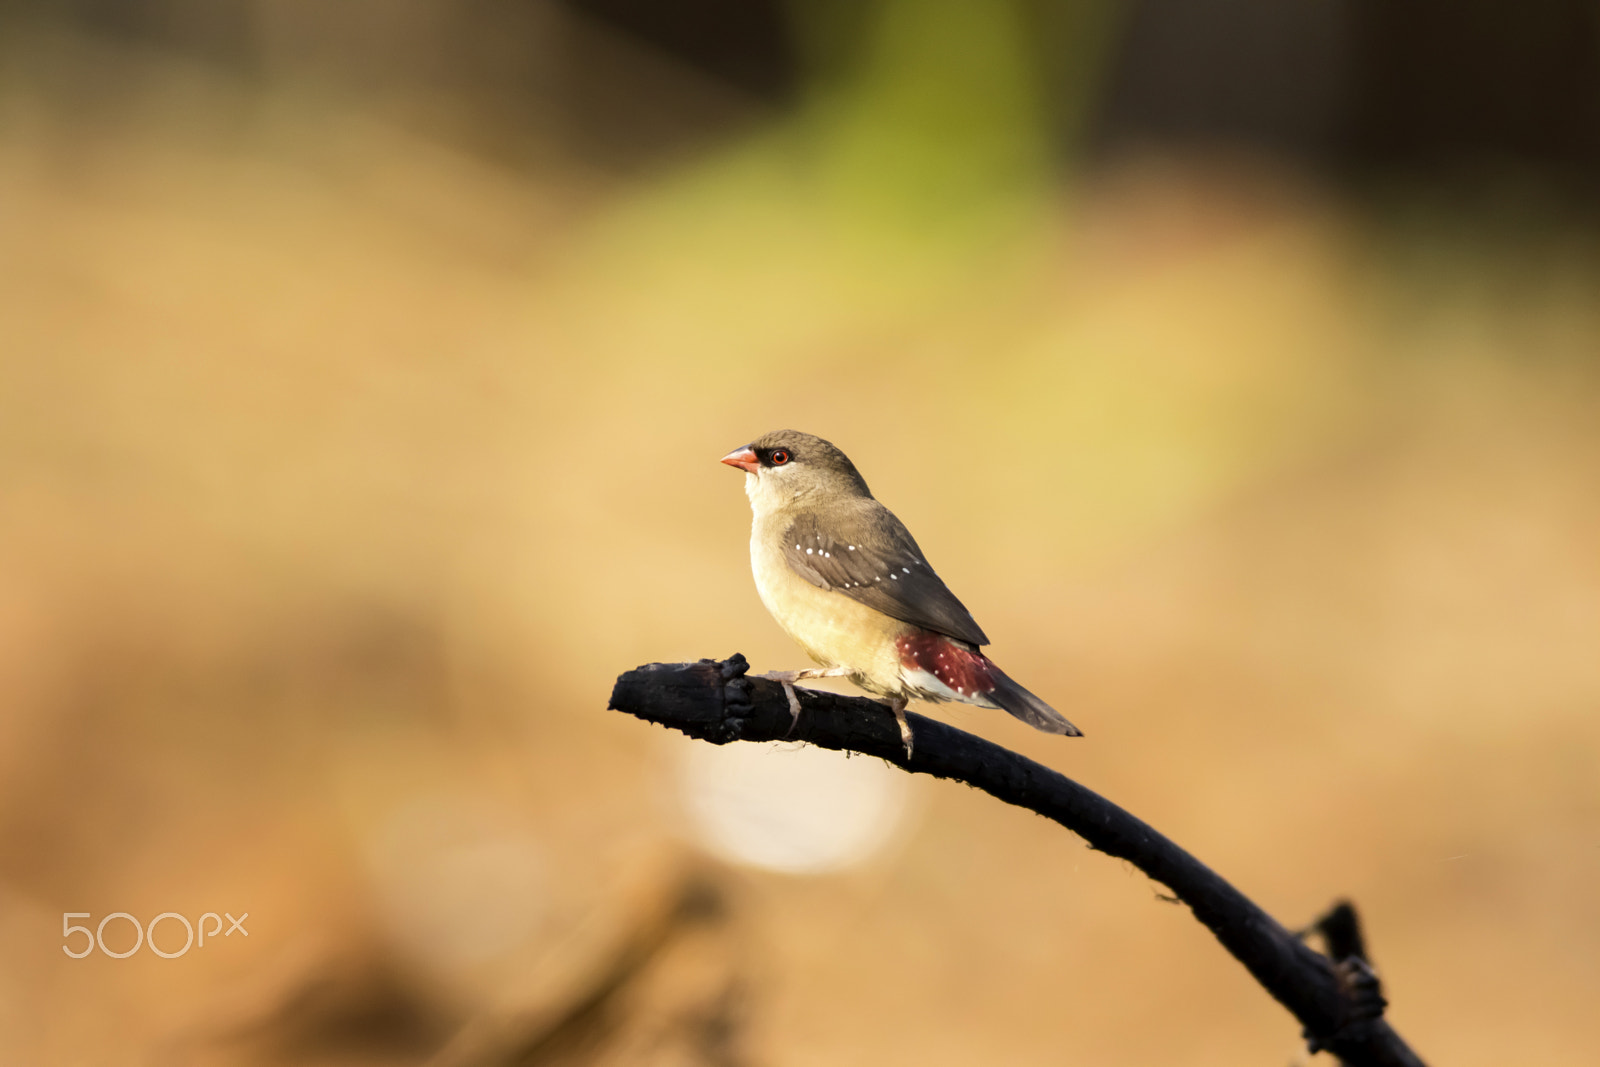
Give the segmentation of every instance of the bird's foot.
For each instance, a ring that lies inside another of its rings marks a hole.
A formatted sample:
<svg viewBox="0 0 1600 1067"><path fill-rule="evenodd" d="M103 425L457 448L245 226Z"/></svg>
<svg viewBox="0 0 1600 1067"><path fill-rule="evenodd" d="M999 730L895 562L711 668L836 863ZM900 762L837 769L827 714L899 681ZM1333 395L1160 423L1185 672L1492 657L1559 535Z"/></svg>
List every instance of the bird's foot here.
<svg viewBox="0 0 1600 1067"><path fill-rule="evenodd" d="M784 737L791 735L798 724L801 713L801 708L796 689L791 680L779 679L788 702L791 718L791 725Z"/></svg>
<svg viewBox="0 0 1600 1067"><path fill-rule="evenodd" d="M913 753L913 735L905 714L908 701L904 698L891 698L888 703L896 718L905 750L907 762L911 760Z"/></svg>
<svg viewBox="0 0 1600 1067"><path fill-rule="evenodd" d="M801 707L794 683L800 680L825 677L848 677L849 671L843 668L809 668L792 671L774 671L755 676L767 680L778 681L782 686L787 699L792 720L787 736L797 727L801 712Z"/></svg>

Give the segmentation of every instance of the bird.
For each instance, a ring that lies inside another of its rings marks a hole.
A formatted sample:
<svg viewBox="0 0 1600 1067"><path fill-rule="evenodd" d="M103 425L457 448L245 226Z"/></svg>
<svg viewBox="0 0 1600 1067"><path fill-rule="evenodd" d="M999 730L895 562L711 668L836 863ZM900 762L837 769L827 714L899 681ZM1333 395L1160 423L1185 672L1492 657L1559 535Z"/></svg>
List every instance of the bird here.
<svg viewBox="0 0 1600 1067"><path fill-rule="evenodd" d="M1003 710L1044 732L1079 737L1082 732L1056 710L1013 680L979 649L991 642L964 605L941 580L904 524L874 496L853 462L829 440L796 430L770 432L724 456L720 461L745 472L745 488L753 513L750 547L752 570L760 599L777 622L819 667L763 675L783 684L796 725L801 711L793 683L806 678L846 677L863 690L885 699L896 719L909 761L915 742L904 712L909 701L956 702Z"/></svg>

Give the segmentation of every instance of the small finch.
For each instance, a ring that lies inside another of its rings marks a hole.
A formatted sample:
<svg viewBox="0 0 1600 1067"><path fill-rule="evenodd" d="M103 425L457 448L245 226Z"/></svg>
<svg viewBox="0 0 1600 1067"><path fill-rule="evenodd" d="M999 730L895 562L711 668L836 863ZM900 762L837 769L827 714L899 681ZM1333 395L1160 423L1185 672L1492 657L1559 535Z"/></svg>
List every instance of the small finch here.
<svg viewBox="0 0 1600 1067"><path fill-rule="evenodd" d="M873 496L852 462L830 442L796 430L771 432L723 457L722 462L746 471L745 486L754 513L751 540L752 569L760 598L780 625L820 667L766 675L783 683L794 715L800 714L792 683L805 678L847 677L860 688L885 698L897 719L909 759L914 741L904 712L909 700L951 701L1004 710L1044 732L1078 737L1080 731L1046 703L1015 682L978 649L990 642L968 611L939 578L902 522Z"/></svg>

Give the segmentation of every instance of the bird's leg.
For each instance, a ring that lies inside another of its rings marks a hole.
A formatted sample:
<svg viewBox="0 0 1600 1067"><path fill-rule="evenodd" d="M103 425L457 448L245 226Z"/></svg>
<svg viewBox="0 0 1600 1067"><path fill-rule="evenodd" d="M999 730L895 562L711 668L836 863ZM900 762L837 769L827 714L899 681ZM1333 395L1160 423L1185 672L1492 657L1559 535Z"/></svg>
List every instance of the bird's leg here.
<svg viewBox="0 0 1600 1067"><path fill-rule="evenodd" d="M794 685L796 681L813 678L832 677L846 677L851 673L848 669L840 667L833 668L810 668L792 671L775 671L753 676L780 682L787 698L792 718L790 734L798 724L801 708Z"/></svg>
<svg viewBox="0 0 1600 1067"><path fill-rule="evenodd" d="M905 714L909 701L902 696L888 699L889 706L896 718L904 745L907 759L911 760L913 749L913 735Z"/></svg>

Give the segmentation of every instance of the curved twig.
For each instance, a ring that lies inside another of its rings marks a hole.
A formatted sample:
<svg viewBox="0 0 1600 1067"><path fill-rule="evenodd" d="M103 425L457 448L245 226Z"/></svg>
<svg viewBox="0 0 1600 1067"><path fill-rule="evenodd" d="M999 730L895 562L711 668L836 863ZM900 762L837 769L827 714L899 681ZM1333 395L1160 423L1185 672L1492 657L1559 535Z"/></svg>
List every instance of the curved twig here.
<svg viewBox="0 0 1600 1067"><path fill-rule="evenodd" d="M879 757L908 771L965 782L1000 799L1048 817L1083 837L1091 848L1128 861L1171 890L1264 987L1302 1023L1312 1049L1330 1051L1350 1067L1424 1067L1421 1060L1381 1017L1372 1017L1372 998L1352 998L1335 967L1209 868L1138 818L1061 774L1002 747L932 719L910 714L916 741L914 757L907 759L894 717L877 701L811 690L799 690L803 713L794 725L779 683L745 676L748 664L738 654L725 661L647 665L619 676L609 706L709 742L792 740Z"/></svg>

